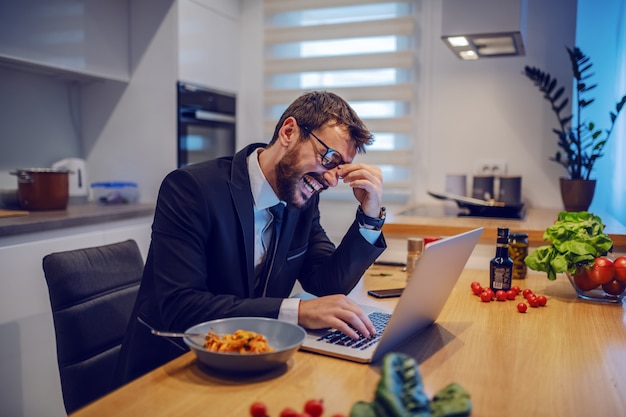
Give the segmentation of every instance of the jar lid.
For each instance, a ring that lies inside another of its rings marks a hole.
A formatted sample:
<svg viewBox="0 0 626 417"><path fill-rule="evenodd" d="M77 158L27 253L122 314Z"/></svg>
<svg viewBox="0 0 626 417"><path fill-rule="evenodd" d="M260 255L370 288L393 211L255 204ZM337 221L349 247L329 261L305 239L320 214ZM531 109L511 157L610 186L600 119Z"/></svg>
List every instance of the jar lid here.
<svg viewBox="0 0 626 417"><path fill-rule="evenodd" d="M422 251L424 246L424 239L422 238L416 237L412 237L408 239L408 250L413 252L416 251Z"/></svg>
<svg viewBox="0 0 626 417"><path fill-rule="evenodd" d="M510 232L509 234L509 238L526 238L528 237L528 233L522 232Z"/></svg>

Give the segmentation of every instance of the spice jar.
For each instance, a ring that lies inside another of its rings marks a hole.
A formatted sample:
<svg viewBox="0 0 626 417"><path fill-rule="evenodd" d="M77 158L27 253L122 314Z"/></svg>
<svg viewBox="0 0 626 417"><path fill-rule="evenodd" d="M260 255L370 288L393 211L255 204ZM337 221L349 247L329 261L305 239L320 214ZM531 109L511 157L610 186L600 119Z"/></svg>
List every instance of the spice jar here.
<svg viewBox="0 0 626 417"><path fill-rule="evenodd" d="M407 242L407 263L406 265L407 279L410 278L421 255L424 247L424 239L417 237L410 237Z"/></svg>
<svg viewBox="0 0 626 417"><path fill-rule="evenodd" d="M524 261L528 253L528 234L520 232L511 232L509 235L509 255L513 262L512 279L522 279L526 278L527 272L527 266Z"/></svg>

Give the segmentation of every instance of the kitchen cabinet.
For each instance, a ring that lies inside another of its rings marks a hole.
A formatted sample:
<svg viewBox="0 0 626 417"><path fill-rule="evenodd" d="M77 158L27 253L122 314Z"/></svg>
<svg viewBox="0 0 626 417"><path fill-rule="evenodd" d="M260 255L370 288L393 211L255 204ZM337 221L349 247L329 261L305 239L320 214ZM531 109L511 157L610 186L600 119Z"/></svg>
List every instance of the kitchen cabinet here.
<svg viewBox="0 0 626 417"><path fill-rule="evenodd" d="M57 361L54 328L47 287L42 268L42 258L49 253L112 243L132 238L136 240L145 259L149 245L152 215L130 219L0 238L0 263L2 270L0 277L0 416L41 416L52 417L65 416Z"/></svg>
<svg viewBox="0 0 626 417"><path fill-rule="evenodd" d="M238 92L239 78L238 70L239 66L240 1L203 0L178 0L178 53L179 79L186 82L194 83L207 87L234 93Z"/></svg>
<svg viewBox="0 0 626 417"><path fill-rule="evenodd" d="M20 2L8 1L0 2L0 64L10 68L25 69L67 80L87 81L104 79L127 82L130 77L129 48L129 0L112 0L103 2L98 0L56 0L52 2L45 0L28 0Z"/></svg>

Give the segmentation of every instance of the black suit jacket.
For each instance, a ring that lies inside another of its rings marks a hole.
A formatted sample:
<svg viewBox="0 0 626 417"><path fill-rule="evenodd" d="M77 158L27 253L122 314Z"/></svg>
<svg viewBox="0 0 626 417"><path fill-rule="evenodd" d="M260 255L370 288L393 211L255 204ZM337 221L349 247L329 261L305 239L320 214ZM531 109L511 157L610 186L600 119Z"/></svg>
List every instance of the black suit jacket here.
<svg viewBox="0 0 626 417"><path fill-rule="evenodd" d="M184 345L153 336L137 318L156 329L183 331L196 324L218 318L241 316L277 317L282 300L288 297L297 278L305 290L318 296L340 293L347 294L356 284L365 271L386 247L383 235L372 245L363 238L355 221L337 248L328 238L319 221L318 196L303 210L291 207L286 208L273 270L268 280L266 297L254 298L255 279L254 266L254 224L253 203L246 157L263 144L253 144L232 156L195 164L172 172L164 179L159 192L152 230L152 240L136 305L122 350L120 365L124 380L130 380L182 353Z"/></svg>

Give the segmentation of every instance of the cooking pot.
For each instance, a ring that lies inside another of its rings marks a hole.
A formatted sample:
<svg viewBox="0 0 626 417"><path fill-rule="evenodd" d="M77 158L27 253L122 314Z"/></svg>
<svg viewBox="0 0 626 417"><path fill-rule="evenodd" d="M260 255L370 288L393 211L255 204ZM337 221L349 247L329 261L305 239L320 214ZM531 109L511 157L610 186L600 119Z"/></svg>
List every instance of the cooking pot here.
<svg viewBox="0 0 626 417"><path fill-rule="evenodd" d="M19 169L10 173L17 176L18 184L18 196L20 207L25 210L62 210L66 209L69 198L69 194L68 171L48 168L33 168L29 169Z"/></svg>

